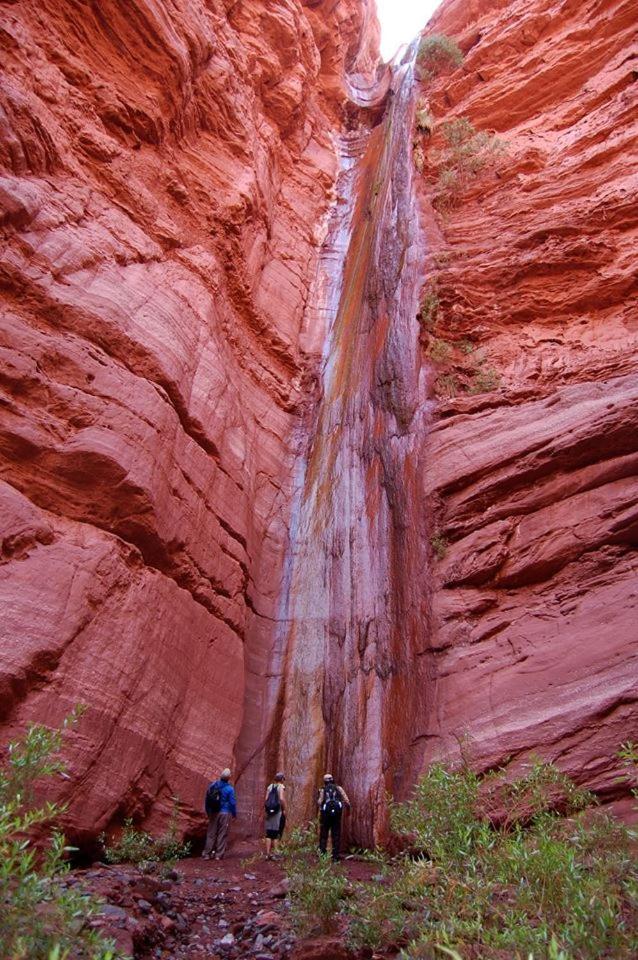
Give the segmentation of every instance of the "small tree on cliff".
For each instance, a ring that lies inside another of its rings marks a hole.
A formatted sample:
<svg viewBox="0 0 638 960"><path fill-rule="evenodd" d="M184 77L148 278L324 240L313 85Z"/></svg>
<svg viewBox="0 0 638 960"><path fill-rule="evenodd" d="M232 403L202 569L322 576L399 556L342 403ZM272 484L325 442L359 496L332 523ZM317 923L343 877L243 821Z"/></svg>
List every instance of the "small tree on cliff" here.
<svg viewBox="0 0 638 960"><path fill-rule="evenodd" d="M507 152L507 144L500 138L485 131L477 130L467 117L459 117L445 122L440 126L445 146L436 152L434 159L438 170L436 205L441 211L457 205L464 189L469 185L472 178L489 169L494 168Z"/></svg>
<svg viewBox="0 0 638 960"><path fill-rule="evenodd" d="M54 829L46 846L38 850L31 838L34 828L43 828L61 814L63 806L48 802L38 806L35 802L35 787L40 779L62 773L66 767L60 756L63 731L32 724L22 739L8 743L5 760L0 769L0 956L14 960L64 960L71 955L79 960L114 960L115 954L111 946L86 926L86 921L99 910L99 904L76 890L67 889L61 880L68 867L64 860L69 849L61 832ZM79 709L64 722L63 730L74 724L80 714Z"/></svg>
<svg viewBox="0 0 638 960"><path fill-rule="evenodd" d="M462 64L464 58L461 50L454 40L442 34L433 34L423 38L420 42L417 57L417 61L422 79L426 80L431 79L456 68Z"/></svg>

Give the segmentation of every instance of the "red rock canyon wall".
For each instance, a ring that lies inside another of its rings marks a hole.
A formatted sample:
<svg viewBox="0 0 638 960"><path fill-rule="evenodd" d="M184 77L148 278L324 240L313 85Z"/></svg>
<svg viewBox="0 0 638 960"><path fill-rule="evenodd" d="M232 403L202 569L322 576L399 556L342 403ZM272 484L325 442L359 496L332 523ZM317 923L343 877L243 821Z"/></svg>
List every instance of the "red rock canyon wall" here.
<svg viewBox="0 0 638 960"><path fill-rule="evenodd" d="M338 164L330 132L340 125L345 101L343 73L366 76L375 62L378 27L366 2L179 2L109 0L98 5L72 0L31 4L26 1L2 6L2 264L2 415L1 717L7 734L33 718L57 723L77 701L89 707L69 745L72 779L60 792L71 804L66 823L77 841L128 813L158 826L178 794L185 825L201 822L201 794L209 774L232 762L243 724L246 753L261 735L260 676L268 672L288 526L292 427L304 412L312 363L303 351L304 311Z"/></svg>
<svg viewBox="0 0 638 960"><path fill-rule="evenodd" d="M384 830L383 790L403 795L429 759L458 754L457 738L469 733L478 764L486 766L538 750L611 800L619 796L613 752L636 728L638 381L636 279L636 24L631 2L446 1L431 28L455 36L465 52L464 66L432 85L414 85L407 62L390 73L375 70L378 27L367 0L223 0L59 2L2 5L1 264L1 595L0 718L8 735L32 719L58 721L80 700L89 709L69 741L72 779L60 787L73 839L84 841L125 814L159 827L178 794L184 829L201 825L201 794L209 773L230 762L237 772L245 820L275 762L286 763L298 817L311 809L312 786L328 762L356 800L353 837L367 842ZM509 141L498 171L478 178L444 219L433 211L432 141L421 178L411 165L414 103L427 96L436 121L463 114ZM416 321L419 285L435 278L440 304L434 334L450 344L445 362L431 363L431 336ZM449 544L438 560L431 543Z"/></svg>
<svg viewBox="0 0 638 960"><path fill-rule="evenodd" d="M434 333L454 345L452 356L437 368L438 378L455 377L456 397L440 398L436 419L425 446L427 465L424 484L433 533L449 543L444 559L435 561L428 708L416 733L423 751L421 763L440 755L459 755L455 737L470 734L476 759L485 767L539 751L609 801L623 795L615 753L620 743L638 732L638 203L638 60L636 7L632 2L459 2L445 3L429 29L455 36L466 54L463 67L425 91L437 121L467 115L477 127L499 133L510 145L497 174L482 176L445 219L429 217L426 278L436 278L441 304ZM479 359L498 380L498 389L480 389Z"/></svg>

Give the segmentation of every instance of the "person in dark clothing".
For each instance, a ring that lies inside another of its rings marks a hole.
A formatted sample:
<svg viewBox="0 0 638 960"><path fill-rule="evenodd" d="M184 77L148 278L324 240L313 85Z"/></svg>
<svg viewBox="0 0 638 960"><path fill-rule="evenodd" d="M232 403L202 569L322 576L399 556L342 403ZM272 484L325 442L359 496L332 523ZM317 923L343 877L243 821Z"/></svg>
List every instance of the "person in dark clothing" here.
<svg viewBox="0 0 638 960"><path fill-rule="evenodd" d="M201 858L210 859L212 855L217 861L222 859L226 849L231 818L236 818L236 797L234 789L230 783L231 771L227 767L221 774L219 779L209 785L206 796L206 812L209 820L205 845Z"/></svg>
<svg viewBox="0 0 638 960"><path fill-rule="evenodd" d="M318 791L318 805L320 821L320 830L319 849L322 854L326 854L329 834L332 839L332 860L340 861L341 823L344 806L350 810L350 802L343 788L335 783L332 774L325 774L323 787Z"/></svg>
<svg viewBox="0 0 638 960"><path fill-rule="evenodd" d="M266 812L265 825L266 847L266 859L276 859L275 851L277 842L282 838L285 826L286 816L285 775L281 772L276 774L273 782L269 784L266 790L265 804Z"/></svg>

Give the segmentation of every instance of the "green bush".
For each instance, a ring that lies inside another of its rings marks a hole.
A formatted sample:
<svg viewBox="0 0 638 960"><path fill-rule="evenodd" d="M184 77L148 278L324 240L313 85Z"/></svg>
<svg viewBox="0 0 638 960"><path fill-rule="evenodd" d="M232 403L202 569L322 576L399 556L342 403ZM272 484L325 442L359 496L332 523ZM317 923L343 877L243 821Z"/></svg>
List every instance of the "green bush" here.
<svg viewBox="0 0 638 960"><path fill-rule="evenodd" d="M348 887L348 880L327 854L317 854L318 823L312 822L305 827L292 830L281 847L284 867L290 883L291 912L293 923L298 932L304 935L328 931L341 910Z"/></svg>
<svg viewBox="0 0 638 960"><path fill-rule="evenodd" d="M449 358L452 351L452 347L450 343L440 338L432 337L428 347L428 355L434 363L445 363Z"/></svg>
<svg viewBox="0 0 638 960"><path fill-rule="evenodd" d="M447 552L448 542L444 536L437 534L431 538L431 543L432 549L438 559L440 560L444 558Z"/></svg>
<svg viewBox="0 0 638 960"><path fill-rule="evenodd" d="M60 756L63 743L63 730L51 730L41 725L31 725L22 739L9 743L5 762L0 770L0 956L9 960L64 960L69 957L79 960L112 960L116 957L113 947L87 926L87 921L99 912L101 904L75 889L67 889L62 881L68 869L65 859L70 850L61 832L53 829L45 846L37 848L31 838L34 828L47 828L63 811L63 806L53 803L35 804L37 781L64 773L65 765ZM76 721L82 711L78 710L63 723L64 730Z"/></svg>
<svg viewBox="0 0 638 960"><path fill-rule="evenodd" d="M631 741L627 741L620 745L618 753L618 757L626 771L624 779L628 781L632 784L631 794L638 801L638 745Z"/></svg>
<svg viewBox="0 0 638 960"><path fill-rule="evenodd" d="M339 913L347 926L348 945L354 950L401 949L401 960L433 960L437 957L490 960L631 960L638 955L638 874L634 852L637 836L620 823L592 808L593 798L552 765L534 759L523 776L513 779L502 769L481 777L466 766L454 770L438 762L419 780L411 800L391 806L392 827L408 848L393 859L379 851L373 859L381 877L347 887L343 876L324 859L316 860L316 827L293 833L286 848L287 871L291 877L293 916L301 932L327 928ZM637 750L624 744L621 756L634 776Z"/></svg>
<svg viewBox="0 0 638 960"><path fill-rule="evenodd" d="M409 851L393 860L377 851L372 859L381 877L348 886L344 877L327 859L316 855L316 825L292 832L284 848L285 865L291 881L292 916L300 933L326 931L339 914L345 919L350 948L367 951L402 947L401 960L432 960L436 957L526 960L631 960L638 950L638 875L632 849L637 837L614 819L590 810L594 799L553 766L534 759L525 775L512 780L503 769L482 777L465 766L457 770L435 763L417 785L412 800L392 806L392 828L409 843ZM637 749L626 743L619 754L634 776Z"/></svg>
<svg viewBox="0 0 638 960"><path fill-rule="evenodd" d="M435 383L435 390L438 395L449 399L457 396L459 391L460 384L457 376L450 373L437 376Z"/></svg>
<svg viewBox="0 0 638 960"><path fill-rule="evenodd" d="M402 951L399 956L399 960L434 960L435 957L440 958L447 956L455 960L463 960L460 954L454 949L438 944L433 947L425 940L418 939L411 943L409 949Z"/></svg>
<svg viewBox="0 0 638 960"><path fill-rule="evenodd" d="M346 909L349 921L348 930L348 940L353 950L365 948L374 950L390 947L399 947L418 935L428 921L429 914L428 897L430 888L435 879L435 871L427 860L421 858L414 860L404 860L398 870L395 865L390 882L369 884L361 883L355 884ZM386 861L386 870L392 866L391 861Z"/></svg>
<svg viewBox="0 0 638 960"><path fill-rule="evenodd" d="M173 813L167 832L158 837L154 837L150 834L134 826L132 819L125 820L122 832L116 843L109 845L104 834L100 839L104 848L104 856L107 863L120 863L147 864L161 862L172 864L190 854L191 847L190 843L184 843L179 839L177 823L177 801L175 799Z"/></svg>
<svg viewBox="0 0 638 960"><path fill-rule="evenodd" d="M435 119L428 106L427 101L422 98L417 103L415 114L415 125L418 133L427 134L431 134L434 128L435 123Z"/></svg>
<svg viewBox="0 0 638 960"><path fill-rule="evenodd" d="M505 142L496 136L476 129L467 117L459 117L441 124L445 147L436 153L435 164L439 170L437 188L436 205L441 209L448 209L457 204L463 191L467 186L471 178L496 165L506 153L507 148Z"/></svg>
<svg viewBox="0 0 638 960"><path fill-rule="evenodd" d="M325 932L329 931L335 918L340 911L348 884L347 878L336 868L328 854L319 854L301 869L293 871L290 877L290 892L293 922L297 930L301 933Z"/></svg>
<svg viewBox="0 0 638 960"><path fill-rule="evenodd" d="M428 329L432 328L436 322L440 305L440 301L436 281L430 281L424 293L420 304L419 315L420 323Z"/></svg>
<svg viewBox="0 0 638 960"><path fill-rule="evenodd" d="M468 393L472 395L476 395L495 390L499 388L501 384L501 380L497 371L492 367L479 367L475 372L473 380L468 389Z"/></svg>
<svg viewBox="0 0 638 960"><path fill-rule="evenodd" d="M482 778L467 768L452 770L436 763L417 786L413 800L393 808L393 822L397 831L407 837L412 848L431 858L437 877L427 890L428 918L403 957L434 957L441 946L487 958L505 955L512 958L588 960L605 957L617 959L635 957L638 944L636 864L630 853L631 834L621 823L599 813L578 813L593 800L553 766L535 760L526 775L511 782L502 771Z"/></svg>
<svg viewBox="0 0 638 960"><path fill-rule="evenodd" d="M433 34L422 39L418 48L417 60L423 79L430 79L461 65L463 61L463 54L455 41L443 34Z"/></svg>

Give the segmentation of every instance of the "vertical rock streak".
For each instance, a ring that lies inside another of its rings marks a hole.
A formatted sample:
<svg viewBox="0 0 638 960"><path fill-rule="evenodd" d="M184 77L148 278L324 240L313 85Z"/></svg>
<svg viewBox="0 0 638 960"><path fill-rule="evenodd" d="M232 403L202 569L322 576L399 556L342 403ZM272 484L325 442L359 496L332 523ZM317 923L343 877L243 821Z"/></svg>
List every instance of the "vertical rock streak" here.
<svg viewBox="0 0 638 960"><path fill-rule="evenodd" d="M355 805L354 836L361 842L370 842L383 828L383 799L386 789L398 789L407 768L405 747L419 687L414 665L422 613L415 586L425 575L424 539L415 527L407 528L405 502L416 495L417 466L414 436L420 409L416 319L418 223L412 189L411 135L414 108L413 55L396 68L383 120L369 132L346 135L341 142L342 171L338 183L339 196L322 256L311 309L325 313L327 331L322 370L322 395L306 460L297 521L292 529L289 580L286 602L287 646L280 754L297 792L297 810L311 811L313 787L326 764L348 788Z"/></svg>

